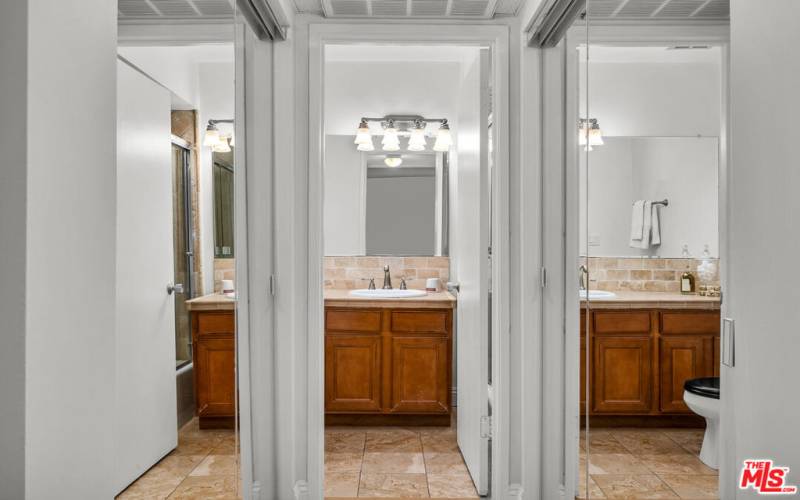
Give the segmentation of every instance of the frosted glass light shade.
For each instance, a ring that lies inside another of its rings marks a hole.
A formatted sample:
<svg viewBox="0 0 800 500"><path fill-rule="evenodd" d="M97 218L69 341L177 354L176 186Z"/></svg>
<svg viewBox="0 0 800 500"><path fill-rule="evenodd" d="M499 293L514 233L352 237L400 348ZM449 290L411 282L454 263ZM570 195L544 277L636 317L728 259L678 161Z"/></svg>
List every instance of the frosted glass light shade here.
<svg viewBox="0 0 800 500"><path fill-rule="evenodd" d="M370 152L375 150L374 146L371 140L369 141L371 142L359 144L356 149L359 151L366 152Z"/></svg>
<svg viewBox="0 0 800 500"><path fill-rule="evenodd" d="M452 144L452 139L451 134L449 129L440 128L437 134L435 143L433 149L438 152L447 152Z"/></svg>
<svg viewBox="0 0 800 500"><path fill-rule="evenodd" d="M411 133L409 141L408 150L411 151L424 151L427 145L425 136L425 132L424 128L415 128Z"/></svg>
<svg viewBox="0 0 800 500"><path fill-rule="evenodd" d="M203 145L209 147L213 147L220 143L220 137L219 132L216 127L209 126L206 130L203 141Z"/></svg>
<svg viewBox="0 0 800 500"><path fill-rule="evenodd" d="M227 140L223 138L221 138L219 142L215 145L211 147L213 152L224 153L230 152L231 150Z"/></svg>
<svg viewBox="0 0 800 500"><path fill-rule="evenodd" d="M400 148L400 143L398 134L396 129L393 126L385 129L384 134L382 141L383 151L398 151Z"/></svg>

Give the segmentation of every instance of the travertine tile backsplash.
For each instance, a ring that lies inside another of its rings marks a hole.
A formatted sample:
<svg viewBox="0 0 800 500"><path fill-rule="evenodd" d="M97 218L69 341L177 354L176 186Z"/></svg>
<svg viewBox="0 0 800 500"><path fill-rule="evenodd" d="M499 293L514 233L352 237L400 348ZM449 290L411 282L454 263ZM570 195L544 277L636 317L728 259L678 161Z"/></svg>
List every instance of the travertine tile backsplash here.
<svg viewBox="0 0 800 500"><path fill-rule="evenodd" d="M438 278L440 282L439 289L443 289L449 278L449 257L391 257L369 256L355 256L339 257L331 256L324 259L324 287L330 289L352 289L367 288L369 282L364 279L375 278L376 287L381 288L384 276L383 267L389 264L393 287L399 288L400 284L399 276L405 277L408 288L424 289L427 278Z"/></svg>
<svg viewBox="0 0 800 500"><path fill-rule="evenodd" d="M719 285L719 264L718 259L710 259L713 269L708 279L704 280L698 270L698 266L702 263L702 259L626 258L589 257L589 273L590 289L614 291L643 291L666 292L680 292L680 282L681 274L687 270L691 271L695 276L696 285L704 284Z"/></svg>
<svg viewBox="0 0 800 500"><path fill-rule="evenodd" d="M234 280L234 286L236 286L235 277L235 259L230 258L224 259L214 258L214 289L215 293L221 293L222 289L222 280Z"/></svg>

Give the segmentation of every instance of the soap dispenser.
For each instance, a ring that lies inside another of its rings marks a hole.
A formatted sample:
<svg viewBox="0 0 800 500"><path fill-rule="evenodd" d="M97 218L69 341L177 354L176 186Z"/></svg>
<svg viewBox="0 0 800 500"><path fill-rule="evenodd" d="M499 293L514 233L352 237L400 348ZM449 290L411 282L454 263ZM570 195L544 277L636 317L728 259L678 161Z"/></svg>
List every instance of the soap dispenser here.
<svg viewBox="0 0 800 500"><path fill-rule="evenodd" d="M681 276L681 294L693 294L695 291L695 278L693 273L687 268Z"/></svg>

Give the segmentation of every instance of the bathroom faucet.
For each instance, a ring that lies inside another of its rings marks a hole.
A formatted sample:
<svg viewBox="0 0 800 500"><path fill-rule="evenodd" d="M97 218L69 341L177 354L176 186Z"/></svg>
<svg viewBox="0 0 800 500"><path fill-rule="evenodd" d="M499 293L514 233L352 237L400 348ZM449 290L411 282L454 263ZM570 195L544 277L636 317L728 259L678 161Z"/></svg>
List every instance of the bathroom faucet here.
<svg viewBox="0 0 800 500"><path fill-rule="evenodd" d="M390 278L389 266L385 264L384 269L384 278L383 289L392 289L391 276Z"/></svg>
<svg viewBox="0 0 800 500"><path fill-rule="evenodd" d="M584 291L588 289L588 276L589 272L586 265L581 265L579 268L580 275L579 282L580 290L584 290Z"/></svg>

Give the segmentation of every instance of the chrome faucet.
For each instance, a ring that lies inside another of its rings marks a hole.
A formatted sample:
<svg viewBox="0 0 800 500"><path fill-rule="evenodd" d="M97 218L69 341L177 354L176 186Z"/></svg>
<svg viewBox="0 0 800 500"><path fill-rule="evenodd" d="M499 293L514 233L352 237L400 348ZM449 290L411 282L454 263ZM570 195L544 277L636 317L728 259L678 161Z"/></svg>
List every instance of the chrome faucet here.
<svg viewBox="0 0 800 500"><path fill-rule="evenodd" d="M384 265L384 278L383 289L393 289L391 281L390 273L388 265Z"/></svg>
<svg viewBox="0 0 800 500"><path fill-rule="evenodd" d="M588 279L589 273L588 269L586 265L582 265L578 268L580 273L579 282L580 290L584 290L584 291L588 289Z"/></svg>

